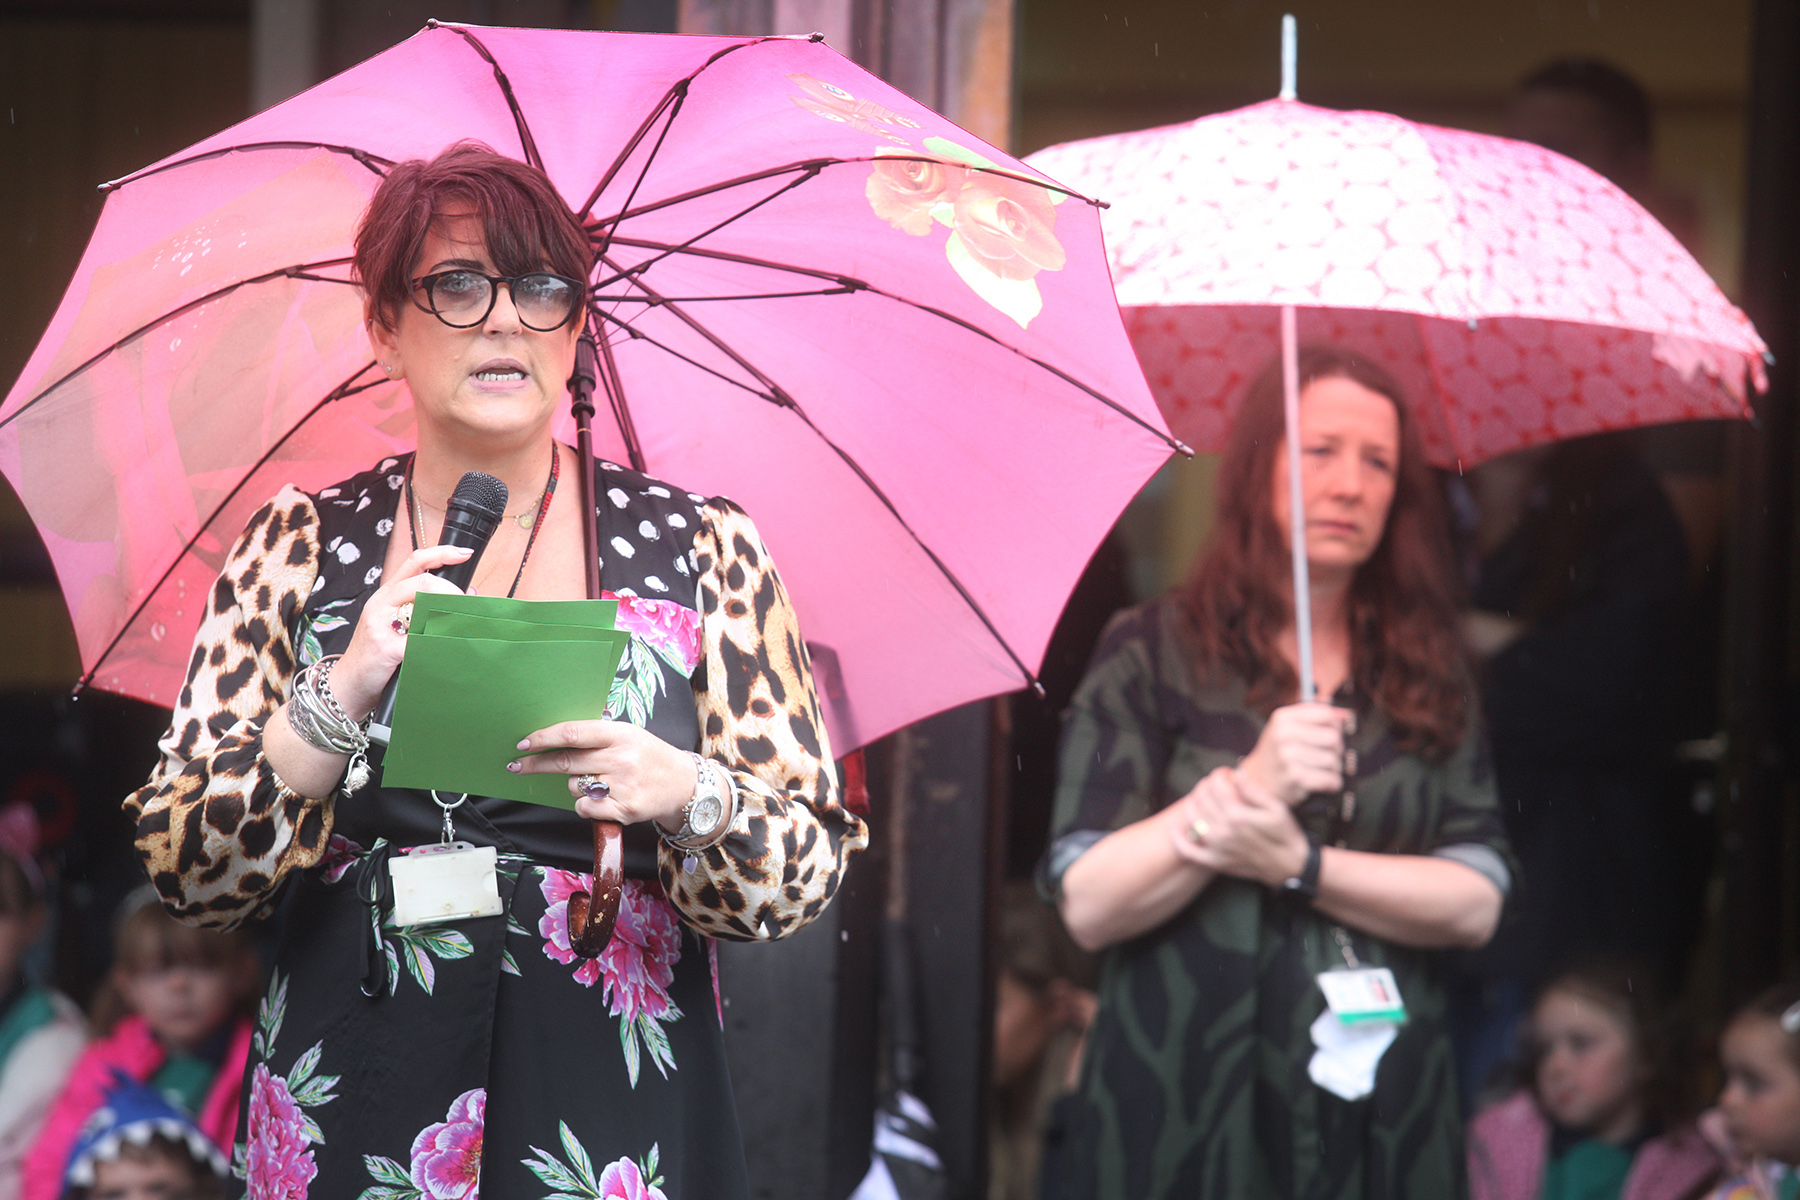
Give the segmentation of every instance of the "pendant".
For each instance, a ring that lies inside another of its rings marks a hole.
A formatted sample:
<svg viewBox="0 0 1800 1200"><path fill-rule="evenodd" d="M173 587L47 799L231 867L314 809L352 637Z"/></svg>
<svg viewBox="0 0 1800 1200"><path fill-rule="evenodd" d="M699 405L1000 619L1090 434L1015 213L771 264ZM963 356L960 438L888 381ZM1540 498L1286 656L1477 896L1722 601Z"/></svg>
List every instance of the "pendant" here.
<svg viewBox="0 0 1800 1200"><path fill-rule="evenodd" d="M539 510L537 506L518 515L515 519L523 530L530 530L535 523Z"/></svg>

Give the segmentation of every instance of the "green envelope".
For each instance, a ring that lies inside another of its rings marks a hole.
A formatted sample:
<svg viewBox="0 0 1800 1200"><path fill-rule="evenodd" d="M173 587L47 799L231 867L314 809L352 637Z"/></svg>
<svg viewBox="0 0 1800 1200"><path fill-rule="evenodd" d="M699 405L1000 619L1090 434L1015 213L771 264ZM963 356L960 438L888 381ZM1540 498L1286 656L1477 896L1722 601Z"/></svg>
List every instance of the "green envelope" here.
<svg viewBox="0 0 1800 1200"><path fill-rule="evenodd" d="M382 785L502 798L573 809L565 775L512 775L504 766L518 756L517 743L527 734L561 720L601 718L629 634L615 629L617 601L525 601L507 598L426 593L417 598L396 694L392 737L383 760Z"/></svg>

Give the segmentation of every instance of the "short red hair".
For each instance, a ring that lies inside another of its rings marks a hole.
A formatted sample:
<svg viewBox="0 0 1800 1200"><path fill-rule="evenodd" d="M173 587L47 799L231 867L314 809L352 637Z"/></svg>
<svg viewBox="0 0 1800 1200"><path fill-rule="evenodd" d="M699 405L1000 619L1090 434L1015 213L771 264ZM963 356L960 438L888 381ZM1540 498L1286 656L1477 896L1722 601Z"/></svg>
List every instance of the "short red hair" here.
<svg viewBox="0 0 1800 1200"><path fill-rule="evenodd" d="M582 226L542 171L471 140L453 145L431 160L408 160L395 166L373 196L354 235L354 273L364 292L366 316L392 330L401 307L411 301L413 271L432 223L448 211L471 212L480 220L488 252L499 274L515 275L544 270L586 281L592 268L593 250Z"/></svg>

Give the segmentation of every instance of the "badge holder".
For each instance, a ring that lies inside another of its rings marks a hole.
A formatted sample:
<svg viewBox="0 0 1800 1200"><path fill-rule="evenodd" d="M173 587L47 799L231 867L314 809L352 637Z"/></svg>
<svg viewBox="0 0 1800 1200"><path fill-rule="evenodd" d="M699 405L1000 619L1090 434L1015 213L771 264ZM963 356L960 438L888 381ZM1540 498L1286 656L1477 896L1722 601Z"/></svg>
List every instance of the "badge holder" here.
<svg viewBox="0 0 1800 1200"><path fill-rule="evenodd" d="M1341 927L1333 927L1333 933L1345 960L1345 967L1335 967L1319 973L1316 977L1329 1010L1347 1026L1379 1021L1403 1025L1407 1014L1395 977L1388 967L1364 967L1356 957L1347 932Z"/></svg>
<svg viewBox="0 0 1800 1200"><path fill-rule="evenodd" d="M1309 1077L1320 1087L1350 1102L1372 1094L1379 1062L1396 1037L1406 1013L1391 971L1385 968L1365 968L1358 962L1346 931L1337 926L1332 929L1347 966L1321 972L1316 978L1328 1004L1309 1029L1316 1049L1308 1065Z"/></svg>
<svg viewBox="0 0 1800 1200"><path fill-rule="evenodd" d="M497 916L504 912L497 888L497 852L493 846L478 847L455 839L451 813L468 798L462 794L454 803L445 803L435 790L430 794L444 814L440 844L415 847L388 860L394 891L394 923L401 928L476 917Z"/></svg>

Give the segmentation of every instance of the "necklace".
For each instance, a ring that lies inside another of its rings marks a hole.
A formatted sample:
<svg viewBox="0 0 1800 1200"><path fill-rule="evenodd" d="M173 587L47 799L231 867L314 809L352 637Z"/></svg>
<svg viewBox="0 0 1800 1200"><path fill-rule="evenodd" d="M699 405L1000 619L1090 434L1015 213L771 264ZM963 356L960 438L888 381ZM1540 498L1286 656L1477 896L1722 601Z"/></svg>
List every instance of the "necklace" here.
<svg viewBox="0 0 1800 1200"><path fill-rule="evenodd" d="M502 519L516 521L522 529L530 530L540 518L544 507L543 496L539 501L534 502L516 514L504 514ZM426 503L414 495L415 504L424 510L438 513L442 513L446 510L440 506ZM546 488L553 490L557 464L552 462L552 478Z"/></svg>
<svg viewBox="0 0 1800 1200"><path fill-rule="evenodd" d="M506 595L509 599L515 595L536 540L543 518L547 513L555 493L560 472L560 455L553 441L549 475L543 492L538 503L515 518L523 529L528 529L530 533L516 574ZM408 514L412 545L415 550L421 547L420 531L423 525L422 504L413 485L413 470L416 460L416 452L407 467L406 490L409 501Z"/></svg>

